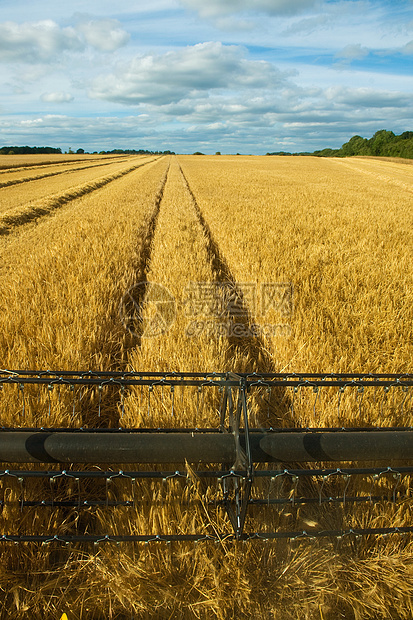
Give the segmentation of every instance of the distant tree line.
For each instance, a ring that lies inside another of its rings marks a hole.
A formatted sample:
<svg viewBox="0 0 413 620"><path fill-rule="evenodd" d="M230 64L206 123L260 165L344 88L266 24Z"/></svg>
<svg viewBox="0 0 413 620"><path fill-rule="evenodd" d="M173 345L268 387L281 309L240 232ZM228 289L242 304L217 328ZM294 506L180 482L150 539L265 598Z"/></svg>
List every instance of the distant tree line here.
<svg viewBox="0 0 413 620"><path fill-rule="evenodd" d="M372 156L385 156L390 157L413 158L413 131L406 131L399 135L394 134L392 131L384 130L380 130L375 133L372 138L368 139L357 135L353 136L347 143L343 144L341 148L336 150L332 149L325 149L321 151L315 151L313 155L324 156L335 156L344 157L357 155Z"/></svg>
<svg viewBox="0 0 413 620"><path fill-rule="evenodd" d="M390 131L382 129L378 131L369 139L356 135L338 149L325 148L321 150L317 150L312 153L307 152L297 153L291 153L282 151L271 153L267 153L267 155L313 155L321 157L345 157L358 155L367 156L397 157L404 158L413 159L413 131L406 131L399 135L397 135Z"/></svg>
<svg viewBox="0 0 413 620"><path fill-rule="evenodd" d="M0 154L61 154L62 152L61 148L45 147L13 146L4 146L0 148ZM128 149L115 149L108 151L100 151L99 154L119 154L136 155L141 154L158 155L166 155L175 154L174 152L169 150L163 151L158 151L139 149L140 150ZM76 152L76 154L83 154L86 153L84 149L80 148ZM69 148L68 154L75 154L73 150ZM94 154L98 153L96 150Z"/></svg>
<svg viewBox="0 0 413 620"><path fill-rule="evenodd" d="M175 152L169 150L161 151L147 150L141 149L137 150L131 149L114 149L109 151L100 151L99 154L118 154L137 155L141 154L156 155L175 155Z"/></svg>
<svg viewBox="0 0 413 620"><path fill-rule="evenodd" d="M62 152L61 148L45 147L40 147L18 146L3 146L0 150L0 154L61 154Z"/></svg>

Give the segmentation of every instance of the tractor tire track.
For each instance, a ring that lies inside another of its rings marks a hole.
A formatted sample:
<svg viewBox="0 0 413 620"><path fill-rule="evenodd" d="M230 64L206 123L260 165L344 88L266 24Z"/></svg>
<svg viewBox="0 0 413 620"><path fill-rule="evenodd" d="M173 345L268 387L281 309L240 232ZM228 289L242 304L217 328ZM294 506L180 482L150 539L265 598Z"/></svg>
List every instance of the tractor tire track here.
<svg viewBox="0 0 413 620"><path fill-rule="evenodd" d="M8 235L13 232L16 228L41 217L49 215L55 210L74 200L103 187L111 182L124 176L160 158L158 158L149 162L145 162L126 168L115 174L100 178L93 182L74 187L60 194L56 194L49 197L40 199L24 207L19 207L3 214L0 217L0 235Z"/></svg>
<svg viewBox="0 0 413 620"><path fill-rule="evenodd" d="M272 355L268 352L262 339L257 331L251 328L256 322L246 301L244 295L233 274L227 260L221 251L204 216L194 193L180 165L180 170L185 185L190 195L197 218L204 232L208 255L210 260L215 282L224 293L225 305L228 300L226 319L230 322L230 326L226 356L227 368L234 372L253 373L277 373ZM278 425L289 426L295 426L291 416L291 399L284 388L274 388L263 398L259 399L258 406L257 420L261 426L268 426L268 411L272 412L272 425L275 417Z"/></svg>
<svg viewBox="0 0 413 620"><path fill-rule="evenodd" d="M195 196L181 167L180 171L187 189L191 197L195 212L205 235L208 254L214 276L215 283L222 287L226 303L228 299L227 316L233 327L240 324L239 335L234 335L235 329L230 329L229 345L229 363L237 353L248 356L246 368L241 372L259 372L264 373L275 372L271 355L266 351L263 341L258 335L253 334L250 326L256 323L248 306L243 293L234 276L225 257L222 253L202 212Z"/></svg>
<svg viewBox="0 0 413 620"><path fill-rule="evenodd" d="M148 275L150 268L154 236L170 165L169 163L160 183L154 201L154 206L150 217L137 229L137 240L135 254L135 259L132 264L131 276L123 285L126 291L118 307L111 318L113 329L112 335L107 333L107 326L103 327L103 338L109 338L114 342L113 353L113 364L117 372L129 369L128 368L130 350L141 346L141 338L140 327L142 323L142 309L148 285ZM106 390L104 395L95 390L88 401L80 405L80 413L83 427L98 427L118 428L121 424L118 407L119 403L119 386L115 384ZM136 282L141 285L136 289Z"/></svg>
<svg viewBox="0 0 413 620"><path fill-rule="evenodd" d="M154 207L151 217L148 222L141 226L137 236L138 238L136 249L136 254L137 258L134 267L135 280L132 287L126 292L121 302L119 309L119 313L123 324L129 335L129 345L125 347L125 356L123 362L126 368L127 360L127 352L132 347L140 347L143 333L143 318L142 313L143 305L149 286L148 275L150 268L153 246L153 241L164 192L168 177L170 166L170 162L161 181L155 200Z"/></svg>

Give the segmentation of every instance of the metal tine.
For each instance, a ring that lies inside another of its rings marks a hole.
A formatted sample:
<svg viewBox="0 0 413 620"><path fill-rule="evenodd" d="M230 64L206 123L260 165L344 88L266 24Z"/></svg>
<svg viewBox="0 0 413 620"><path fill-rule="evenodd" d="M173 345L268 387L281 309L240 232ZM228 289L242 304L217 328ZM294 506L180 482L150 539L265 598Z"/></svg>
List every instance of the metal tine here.
<svg viewBox="0 0 413 620"><path fill-rule="evenodd" d="M267 387L266 389L267 399L267 419L269 422L270 418L270 411L271 393L272 395L271 387Z"/></svg>
<svg viewBox="0 0 413 620"><path fill-rule="evenodd" d="M404 404L407 399L409 391L409 388L404 386L402 388L402 394L404 394L404 396L401 403L401 416L403 416L404 412Z"/></svg>
<svg viewBox="0 0 413 620"><path fill-rule="evenodd" d="M294 418L295 413L294 408L295 402L295 398L298 391L298 387L296 386L292 386L293 396L291 404L291 417Z"/></svg>
<svg viewBox="0 0 413 620"><path fill-rule="evenodd" d="M316 408L317 402L319 395L319 388L318 386L314 386L313 389L313 393L315 393L316 394L313 406L313 414L314 420L316 417Z"/></svg>
<svg viewBox="0 0 413 620"><path fill-rule="evenodd" d="M21 391L22 397L22 417L24 420L25 416L25 398L24 385L25 384L21 383L19 385L19 390Z"/></svg>
<svg viewBox="0 0 413 620"><path fill-rule="evenodd" d="M346 473L344 474L343 475L343 479L346 483L345 487L343 491L343 507L347 506L346 505L346 496L348 488L349 487L352 476L351 474Z"/></svg>
<svg viewBox="0 0 413 620"><path fill-rule="evenodd" d="M138 397L139 409L140 411L142 407L143 393L143 387L144 386L140 385L138 387L137 385Z"/></svg>
<svg viewBox="0 0 413 620"><path fill-rule="evenodd" d="M202 384L198 389L200 388L201 392L200 407L199 416L202 417L204 412L205 402L205 390L203 389L204 387ZM198 425L199 424L195 425L198 426ZM199 417L198 420L200 419Z"/></svg>
<svg viewBox="0 0 413 620"><path fill-rule="evenodd" d="M393 477L396 481L395 485L394 486L392 495L393 503L396 503L396 491L399 486L400 486L401 478L401 473L399 472L395 472L394 474L393 472Z"/></svg>
<svg viewBox="0 0 413 620"><path fill-rule="evenodd" d="M81 493L80 478L78 477L76 477L75 480L77 484L78 502L78 508L80 508L81 504Z"/></svg>
<svg viewBox="0 0 413 620"><path fill-rule="evenodd" d="M326 476L322 476L322 483L319 490L319 504L321 507L322 503L322 493L325 485L328 479L328 475L324 475Z"/></svg>
<svg viewBox="0 0 413 620"><path fill-rule="evenodd" d="M23 477L18 477L18 481L20 485L20 509L21 513L23 511L24 503L24 493L25 487L24 485L25 481Z"/></svg>
<svg viewBox="0 0 413 620"><path fill-rule="evenodd" d="M108 507L109 503L109 484L113 483L112 482L112 477L106 477L105 481L106 497L106 507Z"/></svg>
<svg viewBox="0 0 413 620"><path fill-rule="evenodd" d="M297 489L299 482L299 476L295 475L291 477L292 487L290 492L291 502L292 506L295 506L295 502Z"/></svg>
<svg viewBox="0 0 413 620"><path fill-rule="evenodd" d="M51 506L53 509L54 505L54 489L55 477L51 477L50 479L49 477L49 483L51 495Z"/></svg>
<svg viewBox="0 0 413 620"><path fill-rule="evenodd" d="M388 397L389 387L387 386L386 385L383 389L383 397L381 401L380 412L380 416L384 415L383 414L383 405L385 400L388 401Z"/></svg>
<svg viewBox="0 0 413 620"><path fill-rule="evenodd" d="M72 384L70 384L69 387L69 392L70 390L73 394L73 398L72 415L72 419L76 418L75 417L76 411L76 397L75 386ZM82 389L80 385L80 393ZM80 404L80 400L79 398L79 402Z"/></svg>
<svg viewBox="0 0 413 620"><path fill-rule="evenodd" d="M364 386L358 386L356 396L357 401L359 397L359 394L361 394L361 396L359 402L359 413L360 419L362 416L362 409L364 393Z"/></svg>
<svg viewBox="0 0 413 620"><path fill-rule="evenodd" d="M98 416L100 419L101 415L101 400L102 396L103 384L100 384L98 387L99 398L98 411Z"/></svg>
<svg viewBox="0 0 413 620"><path fill-rule="evenodd" d="M123 383L121 386L121 399L120 403L121 407L121 419L123 419L125 413L124 402L124 395L125 387Z"/></svg>
<svg viewBox="0 0 413 620"><path fill-rule="evenodd" d="M202 390L202 386L197 386L196 389L196 409L195 416L193 420L193 426L196 427L198 426L199 417L200 403L200 394Z"/></svg>
<svg viewBox="0 0 413 620"><path fill-rule="evenodd" d="M150 417L151 405L151 394L153 391L153 385L149 385L148 388L148 392L147 411L147 415L148 419Z"/></svg>
<svg viewBox="0 0 413 620"><path fill-rule="evenodd" d="M49 419L51 415L51 391L53 391L54 387L52 384L48 384L47 388L48 402L48 415Z"/></svg>
<svg viewBox="0 0 413 620"><path fill-rule="evenodd" d="M375 486L379 479L381 475L381 473L377 474L373 474L371 478L372 478L372 481L369 493L368 494L370 498L370 504L373 504L373 491Z"/></svg>
<svg viewBox="0 0 413 620"><path fill-rule="evenodd" d="M131 476L130 480L131 484L132 500L132 505L135 510L136 508L136 478L132 478Z"/></svg>

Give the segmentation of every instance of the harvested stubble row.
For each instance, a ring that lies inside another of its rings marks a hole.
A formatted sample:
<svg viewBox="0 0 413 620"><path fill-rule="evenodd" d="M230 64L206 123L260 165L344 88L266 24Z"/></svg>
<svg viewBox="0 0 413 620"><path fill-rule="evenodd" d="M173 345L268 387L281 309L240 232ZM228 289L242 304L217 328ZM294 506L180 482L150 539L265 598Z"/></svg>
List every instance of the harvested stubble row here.
<svg viewBox="0 0 413 620"><path fill-rule="evenodd" d="M147 160L147 157L134 157L125 161L124 159L118 160L106 167L97 166L91 167L78 171L73 174L69 173L62 175L57 175L52 177L36 179L30 182L30 186L28 189L24 183L0 188L0 227L2 220L11 219L16 211L26 209L32 206L35 208L38 200L41 204L51 198L56 198L64 192L74 192L83 185L102 182L102 179L121 174Z"/></svg>
<svg viewBox="0 0 413 620"><path fill-rule="evenodd" d="M148 164L69 204L18 235L10 235L0 250L1 263L0 280L2 288L0 318L0 349L2 353L2 367L110 370L121 366L125 357L124 345L131 338L121 324L118 313L118 307L125 290L135 282L136 263L139 259L139 236L145 233L146 222L151 215L166 166L166 159ZM70 423L70 416L59 418L62 413L56 410L56 419L30 419L31 412L26 409L26 425L64 425ZM17 400L15 405L2 414L2 425L13 424L14 414L22 409Z"/></svg>
<svg viewBox="0 0 413 620"><path fill-rule="evenodd" d="M331 160L334 165L340 164L347 167L355 172L363 173L369 176L371 180L376 180L413 192L413 170L411 166L413 165L413 160L407 160L398 161L394 159L384 160L384 158L376 159L371 159L358 157L353 158L335 159Z"/></svg>
<svg viewBox="0 0 413 620"><path fill-rule="evenodd" d="M170 167L152 240L146 260L146 273L141 275L147 280L148 286L160 285L160 290L148 288L144 307L144 332L140 347L130 352L129 359L130 369L154 371L203 372L213 369L221 373L225 363L225 343L209 338L205 333L198 337L191 338L191 328L194 316L190 293L193 289L192 284L200 282L208 285L215 280L207 250L204 231L197 218L188 192L175 157ZM156 300L156 295L162 294L162 287L170 293L171 304L170 315L167 308L162 314L165 320L165 328L161 326L157 337L155 317L152 316L151 295ZM135 416L135 403L131 403L131 416ZM155 420L151 424L158 425L167 421Z"/></svg>
<svg viewBox="0 0 413 620"><path fill-rule="evenodd" d="M84 170L97 167L107 166L113 163L119 163L127 159L118 157L112 159L108 159L100 161L76 162L63 162L59 164L37 167L31 167L9 171L0 171L0 189L2 188L60 175L61 174L72 174Z"/></svg>
<svg viewBox="0 0 413 620"><path fill-rule="evenodd" d="M69 156L66 154L18 154L0 158L0 170L4 171L11 170L19 170L37 168L57 164L67 163L71 164L75 162L77 163L83 161L101 161L104 159L110 159L114 156L95 154L72 154Z"/></svg>

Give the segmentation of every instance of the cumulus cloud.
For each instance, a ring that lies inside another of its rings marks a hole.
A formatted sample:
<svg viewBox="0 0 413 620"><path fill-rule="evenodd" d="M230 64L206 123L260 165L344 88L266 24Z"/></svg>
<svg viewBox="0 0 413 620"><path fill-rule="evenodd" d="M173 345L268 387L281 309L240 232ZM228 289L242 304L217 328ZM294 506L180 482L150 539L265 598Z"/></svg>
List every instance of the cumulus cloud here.
<svg viewBox="0 0 413 620"><path fill-rule="evenodd" d="M64 28L60 28L53 20L44 20L36 22L18 24L14 22L5 22L0 24L0 60L5 61L17 61L30 62L47 61L56 54L66 50L76 51L84 47L74 29L70 27Z"/></svg>
<svg viewBox="0 0 413 620"><path fill-rule="evenodd" d="M52 20L18 23L9 21L0 23L0 61L11 62L49 62L59 54L68 51L82 51L88 45L100 51L112 51L125 44L129 37L116 20L105 19L101 20L85 19L78 19L76 26L62 27Z"/></svg>
<svg viewBox="0 0 413 620"><path fill-rule="evenodd" d="M272 64L264 61L252 61L245 58L241 47L214 42L207 42L156 56L152 55L138 57L128 64L118 68L116 72L109 75L103 75L94 80L90 93L90 97L103 99L129 105L135 105L141 103L151 103L157 105L164 105L182 100L199 92L212 91L219 89L272 88L285 84L286 75L277 70Z"/></svg>
<svg viewBox="0 0 413 620"><path fill-rule="evenodd" d="M170 149L179 152L191 152L195 150L263 153L280 149L279 145L289 145L285 150L313 150L327 146L338 147L355 134L369 136L382 127L390 127L397 133L405 130L412 115L412 104L408 95L400 92L360 88L335 87L326 89L301 89L297 87L256 93L253 89L245 90L241 96L235 91L204 93L199 91L198 96L161 106L146 105L144 114L125 116L95 117L92 113L88 116L34 115L23 119L1 115L0 128L5 142L35 143L39 141L64 148L76 145L92 150L119 148L143 148Z"/></svg>
<svg viewBox="0 0 413 620"><path fill-rule="evenodd" d="M187 8L197 11L201 17L214 18L223 16L252 10L256 12L260 12L271 15L290 15L297 14L319 4L319 0L255 0L253 4L248 0L179 0Z"/></svg>
<svg viewBox="0 0 413 620"><path fill-rule="evenodd" d="M337 104L345 104L354 108L400 108L411 107L411 98L410 94L394 91L387 91L367 88L334 87L326 89L326 99Z"/></svg>
<svg viewBox="0 0 413 620"><path fill-rule="evenodd" d="M47 93L43 93L40 97L42 101L50 103L67 103L73 101L74 97L70 93L60 92L51 92Z"/></svg>
<svg viewBox="0 0 413 620"><path fill-rule="evenodd" d="M114 51L127 43L131 36L122 28L120 23L116 20L110 19L94 19L87 16L78 15L76 22L76 29L84 38L87 44L100 51L107 52Z"/></svg>

